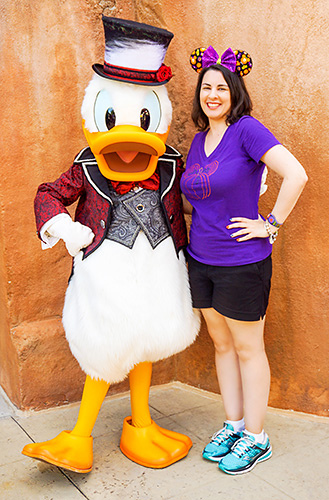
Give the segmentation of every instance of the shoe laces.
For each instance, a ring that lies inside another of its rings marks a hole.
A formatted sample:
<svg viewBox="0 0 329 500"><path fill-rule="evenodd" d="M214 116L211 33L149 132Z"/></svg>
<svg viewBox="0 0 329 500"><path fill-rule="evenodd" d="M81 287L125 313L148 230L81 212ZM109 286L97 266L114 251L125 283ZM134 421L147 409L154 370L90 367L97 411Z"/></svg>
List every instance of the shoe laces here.
<svg viewBox="0 0 329 500"><path fill-rule="evenodd" d="M244 436L238 440L233 447L231 451L234 454L239 458L240 458L246 453L250 450L255 448L255 443L250 439L246 436Z"/></svg>
<svg viewBox="0 0 329 500"><path fill-rule="evenodd" d="M225 426L214 434L211 439L211 441L214 441L219 444L223 442L232 436L234 433L233 431L227 428L227 426Z"/></svg>

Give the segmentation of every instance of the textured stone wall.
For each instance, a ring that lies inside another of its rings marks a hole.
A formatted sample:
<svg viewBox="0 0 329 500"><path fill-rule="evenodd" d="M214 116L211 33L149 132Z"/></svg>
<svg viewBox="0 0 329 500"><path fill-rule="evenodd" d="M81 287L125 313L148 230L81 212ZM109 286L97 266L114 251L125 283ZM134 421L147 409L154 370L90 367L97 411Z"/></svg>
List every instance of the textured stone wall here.
<svg viewBox="0 0 329 500"><path fill-rule="evenodd" d="M328 5L325 0L282 2L259 0L252 2L230 1L96 0L20 0L9 0L0 6L0 62L1 149L3 156L0 184L0 382L14 403L21 408L41 408L75 400L80 397L84 377L66 344L60 318L71 260L61 242L51 251L41 251L34 227L33 200L37 186L43 181L52 180L69 167L74 156L85 144L81 126L80 108L85 88L92 74L91 64L103 61L104 47L101 14L133 19L169 29L175 34L166 58L175 75L168 87L174 110L173 123L168 142L186 154L194 132L189 113L197 75L189 68L188 57L194 48L211 44L220 52L229 46L250 51L255 67L245 80L254 100L254 115L273 131L280 141L292 151L306 168L310 180L296 208L286 223L274 248L274 277L266 328L266 341L272 372L271 405L328 416L328 274L327 270L328 236L326 217L328 210L327 182L328 174L328 86L329 74L325 50L328 43ZM156 365L152 382L163 383L174 379L218 392L211 343L204 328L195 345L176 357ZM261 211L265 214L272 208L280 183L276 175L270 174L268 191L261 201ZM111 389L118 392L127 389L127 382Z"/></svg>

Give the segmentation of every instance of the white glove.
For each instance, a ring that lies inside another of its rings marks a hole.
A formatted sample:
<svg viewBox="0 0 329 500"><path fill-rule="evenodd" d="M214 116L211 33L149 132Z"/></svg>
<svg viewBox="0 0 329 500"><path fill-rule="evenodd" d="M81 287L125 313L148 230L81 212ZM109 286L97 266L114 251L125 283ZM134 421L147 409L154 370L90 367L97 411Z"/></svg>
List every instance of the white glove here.
<svg viewBox="0 0 329 500"><path fill-rule="evenodd" d="M48 227L46 231L48 234L54 237L63 239L63 240L70 255L74 257L78 254L81 249L86 247L91 244L94 238L94 234L90 228L78 222L73 222L71 218L68 216L59 219Z"/></svg>

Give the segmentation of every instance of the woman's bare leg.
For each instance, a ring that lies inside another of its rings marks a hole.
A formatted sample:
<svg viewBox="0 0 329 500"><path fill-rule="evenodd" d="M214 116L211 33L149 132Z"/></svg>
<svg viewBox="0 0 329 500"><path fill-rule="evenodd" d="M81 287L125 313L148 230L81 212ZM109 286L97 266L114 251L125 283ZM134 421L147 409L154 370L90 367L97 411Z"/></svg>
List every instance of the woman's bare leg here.
<svg viewBox="0 0 329 500"><path fill-rule="evenodd" d="M264 320L249 322L238 321L227 318L225 318L226 323L232 335L236 352L238 356L242 382L244 406L244 412L245 426L248 431L257 434L263 430L268 401L270 385L270 372L268 360L265 352L264 341Z"/></svg>
<svg viewBox="0 0 329 500"><path fill-rule="evenodd" d="M235 348L232 335L224 317L212 308L207 309L200 309L203 315L206 323L209 334L213 341L215 348L215 359L217 375L227 420L237 421L243 419L243 395L239 361Z"/></svg>
<svg viewBox="0 0 329 500"><path fill-rule="evenodd" d="M206 322L209 334L215 345L215 358L217 375L227 419L237 421L244 417L246 429L251 432L257 434L261 432L264 426L264 421L267 408L270 384L270 370L264 346L264 320L252 322L237 321L223 316L213 309L201 309Z"/></svg>

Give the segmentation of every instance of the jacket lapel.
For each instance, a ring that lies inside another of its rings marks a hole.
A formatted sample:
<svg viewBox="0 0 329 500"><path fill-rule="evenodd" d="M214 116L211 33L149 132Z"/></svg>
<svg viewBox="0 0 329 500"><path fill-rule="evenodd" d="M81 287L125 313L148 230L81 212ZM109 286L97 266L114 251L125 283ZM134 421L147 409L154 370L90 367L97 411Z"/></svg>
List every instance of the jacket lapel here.
<svg viewBox="0 0 329 500"><path fill-rule="evenodd" d="M108 185L108 181L101 173L99 169L96 160L95 163L81 163L85 174L88 181L91 185L97 192L101 196L106 199L111 203L112 203L110 192Z"/></svg>
<svg viewBox="0 0 329 500"><path fill-rule="evenodd" d="M161 200L171 188L175 179L176 169L176 161L172 159L165 159L160 157L158 161L158 165L160 177L160 190Z"/></svg>

